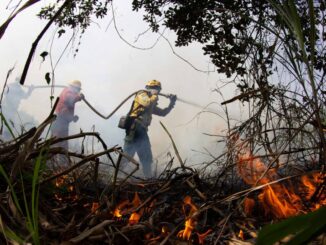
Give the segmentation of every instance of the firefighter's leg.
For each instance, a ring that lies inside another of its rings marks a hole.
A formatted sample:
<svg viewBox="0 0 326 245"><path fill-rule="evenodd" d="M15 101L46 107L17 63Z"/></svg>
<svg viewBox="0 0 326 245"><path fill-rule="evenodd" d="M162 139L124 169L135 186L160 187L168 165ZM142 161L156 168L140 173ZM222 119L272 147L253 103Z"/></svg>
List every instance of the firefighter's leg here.
<svg viewBox="0 0 326 245"><path fill-rule="evenodd" d="M130 135L130 132L128 132L125 138L124 143L123 152L129 156L133 158L136 152L136 145L137 143L135 138L134 135ZM119 168L120 170L129 172L127 166L129 162L127 158L123 157L122 157ZM121 176L121 172L119 170L119 176ZM134 134L134 132L131 133Z"/></svg>
<svg viewBox="0 0 326 245"><path fill-rule="evenodd" d="M136 149L136 144L134 143L137 143L133 140L134 141L126 141L125 139L123 150L123 152L127 154L131 157L133 157L135 155Z"/></svg>
<svg viewBox="0 0 326 245"><path fill-rule="evenodd" d="M68 136L69 134L69 121L65 120L66 119L59 116L58 116L56 120L53 123L51 127L52 132L52 136L58 138L63 138ZM68 140L60 142L56 144L54 145L57 146L58 146L68 150Z"/></svg>
<svg viewBox="0 0 326 245"><path fill-rule="evenodd" d="M56 120L54 122L51 127L52 135L52 137L60 138L67 137L69 132L69 122L63 118L62 118L58 116ZM61 154L57 154L54 158L54 161L51 167L55 169L68 167L69 159L68 161L67 156ZM68 141L66 140L55 144L55 146L64 148L64 149L68 151Z"/></svg>
<svg viewBox="0 0 326 245"><path fill-rule="evenodd" d="M152 155L151 146L148 135L146 131L143 131L141 136L140 139L139 144L137 144L137 153L138 155L143 168L143 171L145 178L149 178L152 177L152 163L153 159Z"/></svg>

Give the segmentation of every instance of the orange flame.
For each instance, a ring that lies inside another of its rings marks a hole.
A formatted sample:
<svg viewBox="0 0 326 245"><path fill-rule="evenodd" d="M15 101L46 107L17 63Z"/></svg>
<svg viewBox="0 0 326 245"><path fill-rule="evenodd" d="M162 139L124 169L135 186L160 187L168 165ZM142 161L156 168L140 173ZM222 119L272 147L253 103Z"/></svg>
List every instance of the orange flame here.
<svg viewBox="0 0 326 245"><path fill-rule="evenodd" d="M137 213L138 212L133 212L130 217L129 220L129 224L132 225L138 223L141 217L141 212ZM132 204L132 208L134 208L138 207L141 203L141 201L139 197L138 192L136 192L133 199Z"/></svg>
<svg viewBox="0 0 326 245"><path fill-rule="evenodd" d="M132 213L129 219L129 224L132 225L133 225L138 223L141 217L141 215L139 213L135 212L133 213Z"/></svg>
<svg viewBox="0 0 326 245"><path fill-rule="evenodd" d="M131 203L129 200L125 200L118 205L115 209L113 213L113 216L117 218L122 218L123 214L126 213L127 213L133 209L138 207L141 203L141 201L137 192L136 192L132 201ZM142 215L143 211L141 209L140 211L132 213L129 218L129 224L132 225L138 223Z"/></svg>
<svg viewBox="0 0 326 245"><path fill-rule="evenodd" d="M185 196L183 203L184 201L183 209L185 214L185 208L187 204L190 208L189 215L187 216L191 218L187 218L185 222L185 229L180 231L179 230L178 237L189 240L191 236L192 232L192 231L194 228L195 222L193 218L191 217L198 209L195 204L193 204L190 196Z"/></svg>
<svg viewBox="0 0 326 245"><path fill-rule="evenodd" d="M273 184L275 185L265 187L259 195L258 198L264 209L266 216L270 213L274 215L275 217L280 218L284 218L296 215L300 211L301 205L301 199L295 194L288 191L283 185L279 184Z"/></svg>
<svg viewBox="0 0 326 245"><path fill-rule="evenodd" d="M307 198L309 198L310 199L314 193L316 189L316 188L312 182L310 180L308 176L303 176L301 180L302 180L302 182L305 186L307 189Z"/></svg>
<svg viewBox="0 0 326 245"><path fill-rule="evenodd" d="M72 201L74 201L78 199L78 195L77 195L74 193L75 189L72 183L72 178L67 175L63 175L55 179L55 185L58 190L59 188L59 192L54 194L55 199L59 201L67 200Z"/></svg>
<svg viewBox="0 0 326 245"><path fill-rule="evenodd" d="M55 184L57 188L58 188L64 185L66 176L64 174L63 176L56 178Z"/></svg>
<svg viewBox="0 0 326 245"><path fill-rule="evenodd" d="M238 236L240 239L244 240L244 234L243 230L240 229Z"/></svg>
<svg viewBox="0 0 326 245"><path fill-rule="evenodd" d="M163 225L161 231L161 233L165 236L169 234L169 228L167 226Z"/></svg>
<svg viewBox="0 0 326 245"><path fill-rule="evenodd" d="M122 218L123 214L122 216L122 210L129 204L129 200L124 200L126 201L121 202L114 211L113 214L114 217L118 218Z"/></svg>
<svg viewBox="0 0 326 245"><path fill-rule="evenodd" d="M133 207L136 207L140 205L141 203L141 201L139 197L138 192L136 192L134 196L133 201L132 200Z"/></svg>
<svg viewBox="0 0 326 245"><path fill-rule="evenodd" d="M255 203L256 202L252 199L247 197L244 200L244 212L248 215L250 215L252 213Z"/></svg>
<svg viewBox="0 0 326 245"><path fill-rule="evenodd" d="M114 210L113 216L117 218L121 218L122 217L121 210L117 208Z"/></svg>
<svg viewBox="0 0 326 245"><path fill-rule="evenodd" d="M91 213L98 213L99 205L99 203L97 202L93 202L92 205L91 209Z"/></svg>
<svg viewBox="0 0 326 245"><path fill-rule="evenodd" d="M189 218L190 219L186 219L185 224L185 229L180 231L178 234L178 237L189 240L191 236L192 232L192 231L194 228L194 223L193 219Z"/></svg>
<svg viewBox="0 0 326 245"><path fill-rule="evenodd" d="M263 188L261 192L258 196L258 200L266 215L270 214L277 218L284 218L296 215L302 212L305 212L301 197L295 193L295 191L281 183L274 183L276 184L269 185ZM238 171L240 175L247 184L254 185L262 185L267 184L272 181L277 180L277 174L275 169L268 170L263 162L259 159L252 156L248 153L238 156ZM313 175L313 181L307 176L303 176L301 185L305 187L307 195L304 199L308 200L312 197L316 190L317 184L322 182L318 182L320 174ZM252 211L255 204L254 199L246 198L244 202L244 207L245 213L249 215ZM320 199L320 203L325 206L325 196ZM321 205L316 205L317 209ZM313 208L309 210L315 210Z"/></svg>
<svg viewBox="0 0 326 245"><path fill-rule="evenodd" d="M312 199L314 195L318 194L317 186L321 185L323 182L323 178L325 178L326 176L325 174L317 173L315 173L311 175L313 176L303 176L301 179L302 183L305 188L306 198L308 200ZM321 207L322 206L326 205L326 196L325 192L321 192L318 199L319 203L315 203L314 207L310 208L313 210L315 210Z"/></svg>

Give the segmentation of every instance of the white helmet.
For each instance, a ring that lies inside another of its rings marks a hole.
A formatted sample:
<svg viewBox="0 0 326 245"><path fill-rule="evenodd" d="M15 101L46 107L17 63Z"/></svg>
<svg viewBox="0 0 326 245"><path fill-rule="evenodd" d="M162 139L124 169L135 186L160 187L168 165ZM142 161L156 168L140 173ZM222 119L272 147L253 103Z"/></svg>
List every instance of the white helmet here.
<svg viewBox="0 0 326 245"><path fill-rule="evenodd" d="M70 86L71 86L81 89L81 82L78 80L74 80L68 83Z"/></svg>

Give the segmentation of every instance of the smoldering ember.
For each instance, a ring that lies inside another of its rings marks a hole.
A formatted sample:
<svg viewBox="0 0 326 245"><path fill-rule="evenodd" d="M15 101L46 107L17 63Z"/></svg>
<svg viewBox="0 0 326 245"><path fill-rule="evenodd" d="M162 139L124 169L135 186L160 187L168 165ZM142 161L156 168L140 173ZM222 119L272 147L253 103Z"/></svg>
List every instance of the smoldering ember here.
<svg viewBox="0 0 326 245"><path fill-rule="evenodd" d="M1 127L0 132L0 244L46 244L57 245L80 244L144 244L148 245L217 244L241 245L256 244L326 244L326 193L325 189L326 133L326 20L326 1L305 0L163 1L156 0L115 2L111 0L46 0L10 0L0 3L0 72L2 87L0 102Z"/></svg>

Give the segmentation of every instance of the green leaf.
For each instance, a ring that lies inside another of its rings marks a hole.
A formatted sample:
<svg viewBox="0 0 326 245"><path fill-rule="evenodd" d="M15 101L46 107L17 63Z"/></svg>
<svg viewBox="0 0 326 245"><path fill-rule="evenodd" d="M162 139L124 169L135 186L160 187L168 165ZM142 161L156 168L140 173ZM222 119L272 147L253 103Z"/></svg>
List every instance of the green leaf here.
<svg viewBox="0 0 326 245"><path fill-rule="evenodd" d="M313 0L309 0L308 2L309 6L309 10L310 24L310 43L312 51L311 54L312 57L311 62L311 70L313 70L313 65L315 62L315 45L316 39L315 41L316 31L316 18L314 10L314 5Z"/></svg>
<svg viewBox="0 0 326 245"><path fill-rule="evenodd" d="M0 113L1 120L4 124L5 126L8 130L10 134L14 139L15 137L15 136L12 129L9 124L8 122L2 113Z"/></svg>
<svg viewBox="0 0 326 245"><path fill-rule="evenodd" d="M47 51L43 51L40 55L43 59L42 63L43 62L44 62L46 57L48 54L48 52Z"/></svg>
<svg viewBox="0 0 326 245"><path fill-rule="evenodd" d="M295 4L294 0L290 1L289 2L289 13L291 17L291 20L292 30L295 35L297 41L300 48L303 53L304 56L306 56L306 54L304 44L304 39L303 30L301 24L299 15L298 10Z"/></svg>
<svg viewBox="0 0 326 245"><path fill-rule="evenodd" d="M39 230L38 226L39 218L38 212L39 206L39 184L38 186L40 172L42 163L46 160L42 154L43 152L43 148L41 152L39 155L36 160L34 167L34 170L32 182L32 196L31 194L32 202L32 218L34 233L34 242L35 244L39 244Z"/></svg>
<svg viewBox="0 0 326 245"><path fill-rule="evenodd" d="M64 35L65 31L64 29L60 29L58 32L58 37L60 38L62 35L63 33Z"/></svg>
<svg viewBox="0 0 326 245"><path fill-rule="evenodd" d="M48 71L45 75L45 77L47 84L50 84L51 83L51 79L50 74Z"/></svg>
<svg viewBox="0 0 326 245"><path fill-rule="evenodd" d="M325 231L326 227L326 207L324 206L314 212L290 218L278 223L266 226L260 231L257 240L257 245L270 245L274 244L290 234L295 235L288 243L288 245L305 244L313 238Z"/></svg>
<svg viewBox="0 0 326 245"><path fill-rule="evenodd" d="M0 217L0 233L1 231L4 235L7 241L7 239L9 239L18 243L19 244L24 244L24 240L20 237L12 230L3 223L1 216Z"/></svg>
<svg viewBox="0 0 326 245"><path fill-rule="evenodd" d="M20 206L18 198L11 182L9 178L6 173L6 172L1 164L0 165L0 172L5 179L10 189L15 205L20 213L21 214L23 214L22 209Z"/></svg>

